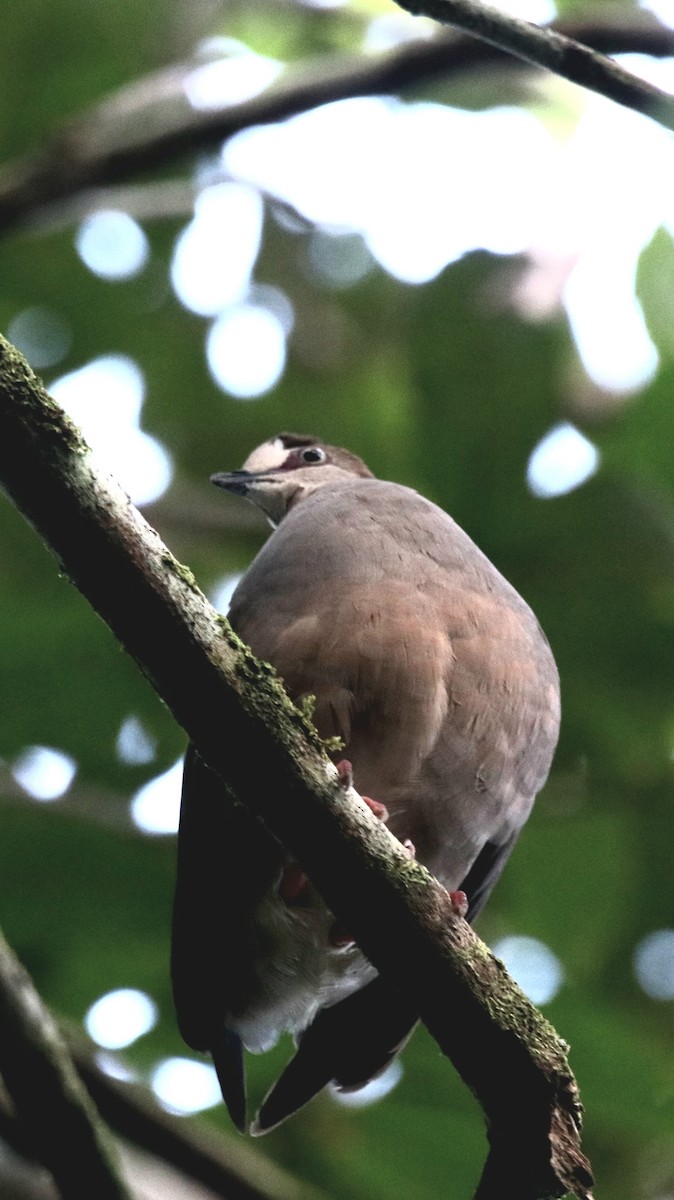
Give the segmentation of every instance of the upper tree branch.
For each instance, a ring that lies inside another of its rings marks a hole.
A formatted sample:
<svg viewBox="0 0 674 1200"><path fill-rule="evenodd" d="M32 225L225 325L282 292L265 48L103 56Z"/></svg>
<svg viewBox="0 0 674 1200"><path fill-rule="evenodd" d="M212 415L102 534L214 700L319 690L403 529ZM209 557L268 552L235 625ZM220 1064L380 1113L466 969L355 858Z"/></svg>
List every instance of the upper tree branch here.
<svg viewBox="0 0 674 1200"><path fill-rule="evenodd" d="M254 660L115 483L97 472L79 433L41 387L21 357L0 338L0 477L10 494L53 549L65 569L141 667L210 766L300 861L339 920L353 933L372 963L413 1001L432 1034L480 1100L488 1122L491 1149L479 1195L482 1200L512 1193L522 1200L566 1194L588 1197L592 1177L579 1145L580 1101L563 1044L465 922L456 916L445 892L359 800L347 798L314 730L289 701L271 668Z"/></svg>
<svg viewBox="0 0 674 1200"><path fill-rule="evenodd" d="M638 78L621 66L571 37L506 14L478 0L395 0L401 7L414 15L424 15L472 34L489 43L534 65L542 67L570 81L603 95L620 104L650 117L670 130L674 130L674 98L655 86Z"/></svg>
<svg viewBox="0 0 674 1200"><path fill-rule="evenodd" d="M658 56L674 54L674 33L647 21L630 28L622 23L560 25L558 31L542 30L472 4L462 12L442 0L429 0L428 13L469 28L488 40L480 41L454 33L412 42L382 54L348 58L320 58L289 71L279 83L247 102L200 111L189 105L183 84L196 64L178 64L118 91L53 133L50 139L38 152L0 168L0 232L83 190L120 183L200 151L213 149L244 128L277 121L329 102L358 95L393 93L487 63L512 63L514 53L645 112L654 95L660 104L664 95L591 50L607 53L635 51ZM671 120L672 101L664 96L665 116ZM634 104L629 100L629 88L634 89Z"/></svg>

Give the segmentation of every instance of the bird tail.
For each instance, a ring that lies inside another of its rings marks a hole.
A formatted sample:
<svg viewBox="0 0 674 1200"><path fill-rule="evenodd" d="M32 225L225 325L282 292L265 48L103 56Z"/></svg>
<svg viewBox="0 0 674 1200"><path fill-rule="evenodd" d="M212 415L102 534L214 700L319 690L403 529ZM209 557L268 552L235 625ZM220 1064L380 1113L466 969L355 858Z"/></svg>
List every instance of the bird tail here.
<svg viewBox="0 0 674 1200"><path fill-rule="evenodd" d="M224 1101L234 1124L240 1132L245 1133L247 1121L246 1114L246 1089L245 1072L241 1039L232 1031L224 1029L220 1040L211 1050L213 1062Z"/></svg>
<svg viewBox="0 0 674 1200"><path fill-rule="evenodd" d="M323 1010L301 1036L296 1053L266 1097L250 1129L251 1134L258 1136L271 1130L300 1108L329 1083L343 1091L355 1091L383 1072L408 1040L418 1020L418 1015L408 1000L400 996L388 983L378 977L364 988L333 1006Z"/></svg>

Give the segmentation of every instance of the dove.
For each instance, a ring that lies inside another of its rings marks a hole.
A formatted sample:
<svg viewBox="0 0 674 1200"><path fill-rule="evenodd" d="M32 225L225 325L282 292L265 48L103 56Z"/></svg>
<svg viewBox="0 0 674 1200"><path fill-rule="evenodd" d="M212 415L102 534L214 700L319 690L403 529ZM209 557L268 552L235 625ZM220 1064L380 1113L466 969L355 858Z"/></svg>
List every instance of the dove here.
<svg viewBox="0 0 674 1200"><path fill-rule="evenodd" d="M339 769L393 833L450 893L465 892L468 920L473 921L487 900L547 777L558 737L560 716L559 677L548 642L529 606L450 516L410 487L375 478L360 457L308 435L281 433L254 449L240 470L212 476L213 484L260 507L274 529L237 586L228 616L235 631L257 656L273 665L296 704L313 696L313 723L323 739L340 738ZM411 1001L375 970L326 906L304 871L250 813L234 801L191 746L185 757L173 923L172 980L179 1028L188 1046L211 1053L231 1119L240 1130L259 1134L273 1128L327 1086L346 1091L359 1089L384 1070L406 1043L419 1017ZM244 1052L264 1053L286 1032L294 1036L296 1051L249 1127L247 1123Z"/></svg>

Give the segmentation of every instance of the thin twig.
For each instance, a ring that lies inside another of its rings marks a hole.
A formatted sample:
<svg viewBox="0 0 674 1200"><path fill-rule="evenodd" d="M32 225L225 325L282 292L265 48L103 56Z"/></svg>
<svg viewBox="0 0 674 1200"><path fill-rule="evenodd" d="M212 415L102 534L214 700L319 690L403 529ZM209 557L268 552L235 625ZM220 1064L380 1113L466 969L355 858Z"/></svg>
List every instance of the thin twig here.
<svg viewBox="0 0 674 1200"><path fill-rule="evenodd" d="M413 15L423 15L471 34L529 63L546 69L572 82L601 94L621 105L648 116L669 130L674 130L674 97L653 85L640 79L615 62L587 46L555 30L539 27L527 21L509 15L478 0L396 0L399 6Z"/></svg>
<svg viewBox="0 0 674 1200"><path fill-rule="evenodd" d="M32 1147L34 1155L52 1174L63 1200L80 1200L83 1195L99 1200L131 1200L131 1195L119 1172L114 1145L75 1069L59 1030L35 989L30 978L0 934L0 1071L25 1137Z"/></svg>

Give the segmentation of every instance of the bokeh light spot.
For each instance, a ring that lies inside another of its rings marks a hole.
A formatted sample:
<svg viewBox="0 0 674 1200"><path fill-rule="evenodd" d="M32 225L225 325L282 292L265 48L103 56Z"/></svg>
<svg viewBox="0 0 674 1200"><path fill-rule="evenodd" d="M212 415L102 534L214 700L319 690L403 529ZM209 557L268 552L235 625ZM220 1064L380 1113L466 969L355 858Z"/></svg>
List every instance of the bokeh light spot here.
<svg viewBox="0 0 674 1200"><path fill-rule="evenodd" d="M263 223L263 207L261 197L255 188L240 183L225 183L206 188L196 201L194 218L177 239L171 267L172 284L178 299L189 310L204 316L214 316L243 297L247 291L260 246Z"/></svg>
<svg viewBox="0 0 674 1200"><path fill-rule="evenodd" d="M114 1053L107 1051L99 1050L94 1054L94 1059L98 1067L109 1077L125 1083L133 1083L139 1081L139 1076L137 1071L131 1067L119 1056Z"/></svg>
<svg viewBox="0 0 674 1200"><path fill-rule="evenodd" d="M399 1059L394 1059L382 1074L373 1079L364 1086L355 1091L341 1091L336 1088L331 1088L331 1094L334 1100L342 1106L353 1108L363 1108L378 1102L391 1092L403 1078L403 1067Z"/></svg>
<svg viewBox="0 0 674 1200"><path fill-rule="evenodd" d="M553 21L557 15L557 10L553 0L496 0L495 6L507 14L541 25Z"/></svg>
<svg viewBox="0 0 674 1200"><path fill-rule="evenodd" d="M137 506L150 503L158 499L169 486L173 471L171 459L161 442L140 430L139 421L144 395L144 377L138 364L128 356L107 354L76 370L55 380L50 387L51 394L80 428L102 469L116 477Z"/></svg>
<svg viewBox="0 0 674 1200"><path fill-rule="evenodd" d="M22 310L7 326L7 337L26 357L34 369L38 370L54 366L64 358L70 349L72 338L71 326L67 320L57 312L48 308L36 306Z"/></svg>
<svg viewBox="0 0 674 1200"><path fill-rule="evenodd" d="M640 6L644 9L652 12L660 21L664 25L674 29L674 7L671 0L641 0Z"/></svg>
<svg viewBox="0 0 674 1200"><path fill-rule="evenodd" d="M149 244L143 229L128 213L112 210L101 210L85 218L77 231L75 243L78 254L87 267L97 276L111 281L129 278L139 273L146 264L149 256Z"/></svg>
<svg viewBox="0 0 674 1200"><path fill-rule="evenodd" d="M637 946L634 955L634 969L636 977L641 987L651 998L663 1001L674 1000L674 929L661 929L648 934Z"/></svg>
<svg viewBox="0 0 674 1200"><path fill-rule="evenodd" d="M168 770L152 779L137 791L131 801L131 817L134 824L145 833L156 835L169 835L177 833L179 821L182 772L182 757Z"/></svg>
<svg viewBox="0 0 674 1200"><path fill-rule="evenodd" d="M361 235L336 231L317 229L309 241L309 262L314 273L326 286L336 289L343 289L354 285L367 276L373 269L375 261Z"/></svg>
<svg viewBox="0 0 674 1200"><path fill-rule="evenodd" d="M550 948L539 940L528 936L510 935L501 939L492 947L493 951L504 963L510 974L533 1003L537 1005L543 1005L550 1002L558 994L564 979L564 973L560 961Z"/></svg>
<svg viewBox="0 0 674 1200"><path fill-rule="evenodd" d="M157 1023L158 1013L157 1007L151 997L139 990L131 988L122 988L108 992L92 1004L85 1015L84 1024L91 1038L104 1048L113 1050L128 1046L152 1029Z"/></svg>
<svg viewBox="0 0 674 1200"><path fill-rule="evenodd" d="M67 792L76 774L77 766L74 759L62 751L42 745L34 745L24 749L11 766L11 773L20 786L36 800L46 802L58 799Z"/></svg>
<svg viewBox="0 0 674 1200"><path fill-rule="evenodd" d="M531 454L527 468L527 484L534 495L541 498L551 498L568 493L578 487L596 473L599 463L599 451L578 429L569 423L565 422L557 425L540 441Z"/></svg>
<svg viewBox="0 0 674 1200"><path fill-rule="evenodd" d="M638 390L653 379L659 364L659 355L646 326L641 306L634 293L634 275L637 262L629 263L610 246L601 254L587 254L581 257L569 276L563 294L564 304L578 352L587 374L598 386L614 393L628 393Z"/></svg>
<svg viewBox="0 0 674 1200"><path fill-rule="evenodd" d="M212 326L207 339L207 359L213 378L221 389L240 399L249 399L265 394L277 384L284 371L286 359L286 341L282 322L275 313L256 305L244 304L226 312Z"/></svg>
<svg viewBox="0 0 674 1200"><path fill-rule="evenodd" d="M241 573L234 573L232 572L225 575L215 584L210 595L211 602L218 612L226 616L229 610L233 594L242 577Z"/></svg>
<svg viewBox="0 0 674 1200"><path fill-rule="evenodd" d="M198 1112L213 1107L221 1102L221 1093L214 1068L208 1064L191 1059L179 1057L172 1057L160 1061L152 1072L151 1081L152 1089L164 1108L177 1115L185 1115Z"/></svg>
<svg viewBox="0 0 674 1200"><path fill-rule="evenodd" d="M218 109L226 105L240 103L258 94L274 82L283 71L283 64L271 58L257 54L233 39L217 39L225 43L226 55L197 67L186 76L182 85L191 105L198 110Z"/></svg>
<svg viewBox="0 0 674 1200"><path fill-rule="evenodd" d="M116 751L120 760L130 765L142 765L151 762L156 756L156 741L146 730L140 719L131 713L121 724L116 741Z"/></svg>

